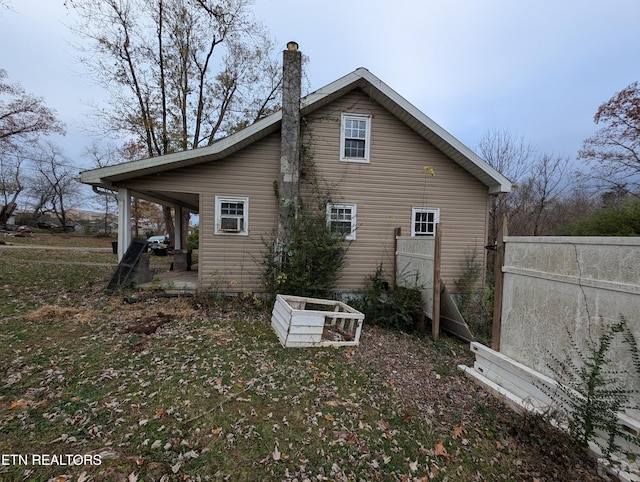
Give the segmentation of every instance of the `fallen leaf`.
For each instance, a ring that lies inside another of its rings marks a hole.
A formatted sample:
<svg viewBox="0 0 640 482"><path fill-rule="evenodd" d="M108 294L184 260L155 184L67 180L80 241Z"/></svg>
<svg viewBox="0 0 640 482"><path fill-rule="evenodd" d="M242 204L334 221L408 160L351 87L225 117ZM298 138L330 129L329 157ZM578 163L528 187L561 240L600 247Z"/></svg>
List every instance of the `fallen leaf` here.
<svg viewBox="0 0 640 482"><path fill-rule="evenodd" d="M23 409L27 407L28 405L28 403L24 400L20 399L11 403L9 408L12 409L18 408L19 409Z"/></svg>
<svg viewBox="0 0 640 482"><path fill-rule="evenodd" d="M461 424L453 429L453 437L455 438L459 438L466 434L467 434L467 430L464 428L464 424Z"/></svg>
<svg viewBox="0 0 640 482"><path fill-rule="evenodd" d="M274 461L279 461L281 458L281 452L279 451L277 446L276 446L273 451L272 456Z"/></svg>
<svg viewBox="0 0 640 482"><path fill-rule="evenodd" d="M83 471L78 477L77 482L87 482L89 481L89 477L86 472L87 471Z"/></svg>
<svg viewBox="0 0 640 482"><path fill-rule="evenodd" d="M384 420L381 419L376 422L376 423L379 428L384 431L390 430L391 429L391 425L387 422Z"/></svg>
<svg viewBox="0 0 640 482"><path fill-rule="evenodd" d="M413 472L417 471L418 466L418 462L416 459L416 461L409 463L409 467L412 473Z"/></svg>
<svg viewBox="0 0 640 482"><path fill-rule="evenodd" d="M407 413L404 414L401 420L402 425L403 424L406 424L412 420L413 416L413 415L407 412Z"/></svg>
<svg viewBox="0 0 640 482"><path fill-rule="evenodd" d="M333 421L334 419L334 417L329 413L328 413L324 415L324 418L328 421Z"/></svg>
<svg viewBox="0 0 640 482"><path fill-rule="evenodd" d="M442 456L448 459L448 461L451 457L444 446L442 441L436 443L434 447L436 456Z"/></svg>

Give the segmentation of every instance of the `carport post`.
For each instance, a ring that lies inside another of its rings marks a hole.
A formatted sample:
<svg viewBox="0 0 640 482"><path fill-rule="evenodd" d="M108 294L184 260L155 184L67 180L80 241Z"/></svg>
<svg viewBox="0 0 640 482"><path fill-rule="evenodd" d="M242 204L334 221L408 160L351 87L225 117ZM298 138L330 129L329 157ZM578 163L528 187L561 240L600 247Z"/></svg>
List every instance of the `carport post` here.
<svg viewBox="0 0 640 482"><path fill-rule="evenodd" d="M182 223L182 207L177 205L174 208L174 225L175 229L174 234L175 239L173 241L175 249L182 249L181 242L182 238L182 234L184 227Z"/></svg>
<svg viewBox="0 0 640 482"><path fill-rule="evenodd" d="M117 254L118 258L118 262L120 262L124 256L131 242L131 199L130 190L127 188L119 188L116 196L118 205L118 250Z"/></svg>

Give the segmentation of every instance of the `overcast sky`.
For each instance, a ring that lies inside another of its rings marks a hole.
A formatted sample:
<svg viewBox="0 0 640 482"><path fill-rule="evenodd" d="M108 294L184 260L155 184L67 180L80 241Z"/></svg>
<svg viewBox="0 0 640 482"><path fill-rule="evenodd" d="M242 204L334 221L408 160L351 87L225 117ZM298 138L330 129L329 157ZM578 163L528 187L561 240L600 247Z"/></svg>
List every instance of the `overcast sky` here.
<svg viewBox="0 0 640 482"><path fill-rule="evenodd" d="M640 0L373 0L363 1L325 0L317 3L300 0L255 0L253 7L256 17L266 26L283 50L290 39L299 43L301 51L311 59L306 70L313 91L360 67L366 68L473 150L487 130L505 129L525 138L541 152L574 158L583 141L596 130L592 118L600 104L640 77ZM69 41L74 40L66 25L71 19L61 0L8 0L15 12L0 11L0 68L7 70L10 82L19 82L28 92L43 97L48 106L55 108L68 129L67 138L56 140L74 165L89 167L80 154L91 138L82 129L90 101L102 98L102 92L82 72Z"/></svg>

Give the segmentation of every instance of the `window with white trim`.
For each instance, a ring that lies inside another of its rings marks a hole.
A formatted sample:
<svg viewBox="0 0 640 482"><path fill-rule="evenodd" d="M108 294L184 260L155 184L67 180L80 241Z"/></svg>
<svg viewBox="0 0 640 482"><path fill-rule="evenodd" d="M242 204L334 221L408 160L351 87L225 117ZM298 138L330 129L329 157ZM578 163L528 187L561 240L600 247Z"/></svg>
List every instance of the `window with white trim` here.
<svg viewBox="0 0 640 482"><path fill-rule="evenodd" d="M419 207L412 207L412 219L411 236L435 236L436 225L439 223L439 208Z"/></svg>
<svg viewBox="0 0 640 482"><path fill-rule="evenodd" d="M215 196L215 234L244 235L248 235L248 197L226 196Z"/></svg>
<svg viewBox="0 0 640 482"><path fill-rule="evenodd" d="M370 131L371 117L368 115L343 113L341 117L340 160L352 162L369 162L370 144Z"/></svg>
<svg viewBox="0 0 640 482"><path fill-rule="evenodd" d="M330 232L334 234L345 235L346 240L356 240L356 204L327 204L327 218L330 230Z"/></svg>

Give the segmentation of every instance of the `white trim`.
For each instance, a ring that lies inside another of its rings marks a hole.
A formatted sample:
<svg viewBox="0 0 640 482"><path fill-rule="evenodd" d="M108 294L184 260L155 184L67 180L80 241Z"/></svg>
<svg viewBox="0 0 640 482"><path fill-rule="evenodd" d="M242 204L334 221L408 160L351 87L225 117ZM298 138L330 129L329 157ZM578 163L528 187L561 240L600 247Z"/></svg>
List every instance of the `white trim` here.
<svg viewBox="0 0 640 482"><path fill-rule="evenodd" d="M343 113L341 115L340 140L340 161L362 163L369 163L370 161L371 127L371 116L365 114ZM364 157L351 157L345 156L345 122L348 120L366 121L365 133L364 144L365 142L364 151Z"/></svg>
<svg viewBox="0 0 640 482"><path fill-rule="evenodd" d="M356 239L356 230L357 208L356 204L350 203L327 203L326 209L327 211L327 224L329 225L329 229L331 229L331 216L333 208L342 209L349 209L351 212L351 216L350 220L351 224L351 232L345 236L346 240L352 241Z"/></svg>
<svg viewBox="0 0 640 482"><path fill-rule="evenodd" d="M440 221L440 210L439 208L420 206L413 206L411 214L411 237L422 236L435 236L435 227ZM415 218L418 213L434 213L434 230L433 234L426 234L422 233L416 234L415 227L416 220Z"/></svg>
<svg viewBox="0 0 640 482"><path fill-rule="evenodd" d="M218 235L245 236L249 235L249 197L237 196L229 196L215 195L215 215L214 234ZM227 216L228 219L237 219L237 229L232 230L228 229L222 229L222 220L223 216L221 211L222 203L226 202L237 204L243 203L243 211L242 216Z"/></svg>

